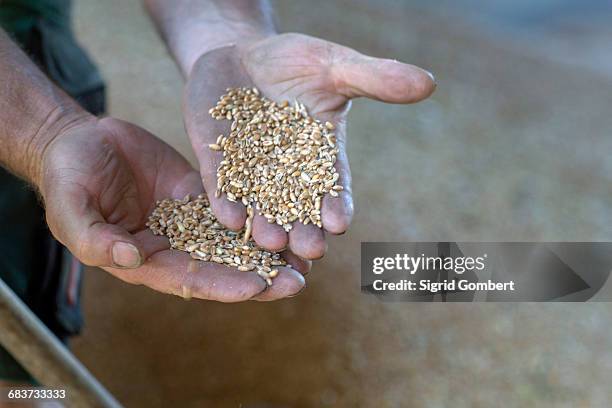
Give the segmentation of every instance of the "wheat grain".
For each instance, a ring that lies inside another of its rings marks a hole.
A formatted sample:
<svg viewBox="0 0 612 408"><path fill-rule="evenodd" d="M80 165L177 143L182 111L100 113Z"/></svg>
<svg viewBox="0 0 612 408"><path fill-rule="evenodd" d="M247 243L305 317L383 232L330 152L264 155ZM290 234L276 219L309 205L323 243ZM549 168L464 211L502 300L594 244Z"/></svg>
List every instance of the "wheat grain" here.
<svg viewBox="0 0 612 408"><path fill-rule="evenodd" d="M235 267L239 270L245 272L256 270L268 285L272 285L272 279L278 275L278 269L271 270L271 266L286 266L286 262L279 253L270 252L258 246L250 237L250 231L246 228L240 231L231 231L218 222L211 209L206 195L202 194L192 201L189 195L182 200L168 199L158 201L146 224L155 235L164 235L168 237L172 248L191 253L191 257L197 260L214 262L220 264ZM252 221L253 211L249 211L249 226ZM183 289L183 298L192 296Z"/></svg>
<svg viewBox="0 0 612 408"><path fill-rule="evenodd" d="M292 224L297 221L322 227L320 211L322 197L328 193L335 198L342 189L337 183L339 176L334 166L338 153L336 137L332 132L336 127L330 122L322 123L309 115L304 105L295 100L293 107L287 100L277 103L262 96L256 88L228 88L215 107L209 110L210 115L217 120L231 120L230 132L226 135L220 135L215 144L211 144L210 149L223 152L223 158L217 170L217 189L214 196L219 197L224 193L229 201L241 202L248 208L254 208L271 223L277 223L287 231L291 230Z"/></svg>

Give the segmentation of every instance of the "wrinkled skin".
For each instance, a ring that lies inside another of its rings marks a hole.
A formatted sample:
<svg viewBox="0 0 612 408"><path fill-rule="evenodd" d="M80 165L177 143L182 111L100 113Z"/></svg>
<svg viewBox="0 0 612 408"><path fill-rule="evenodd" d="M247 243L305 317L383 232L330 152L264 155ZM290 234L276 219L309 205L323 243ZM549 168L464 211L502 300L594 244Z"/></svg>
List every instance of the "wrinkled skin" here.
<svg viewBox="0 0 612 408"><path fill-rule="evenodd" d="M345 187L337 198L325 195L322 207L323 230L311 224L294 223L292 230L287 234L281 226L267 223L264 217L256 215L253 225L253 237L258 244L273 251L288 247L295 254L306 259L318 259L324 255L326 248L324 231L334 234L341 234L349 227L353 213L350 170L346 150L346 120L352 98L362 96L390 103L413 103L428 97L436 87L432 75L417 67L395 61L368 57L346 47L300 34L281 34L251 43L231 45L207 52L198 59L190 72L184 98L184 118L187 130L200 165L200 171L205 188L212 193L216 188L216 171L223 153L211 151L207 146L214 142L219 134L228 134L230 123L224 120L218 121L211 118L208 111L228 87L256 86L267 97L277 101L287 100L303 102L312 116L323 121L331 121L336 127L339 152L336 168L340 174L339 184ZM246 221L246 210L243 204L230 202L224 194L217 198L210 194L211 205L218 219L225 225L233 229L240 229Z"/></svg>
<svg viewBox="0 0 612 408"><path fill-rule="evenodd" d="M304 280L301 274L307 272L311 265L286 252L286 258L300 273L287 267L281 268L273 286L269 288L257 274L240 272L233 268L212 263L195 261L185 252L170 250L167 237L155 237L144 225L157 200L170 197L181 198L187 194L197 195L203 191L199 174L175 150L146 131L131 124L110 118L99 120L91 118L63 130L48 146L43 155L43 176L39 187L46 206L47 221L54 236L64 244L85 264L101 267L120 279L133 284L142 284L161 292L182 295L185 287L192 297L227 302L250 300L272 300L294 295L304 287ZM113 243L118 241L133 245L136 251L119 253L125 267L118 267L113 257Z"/></svg>
<svg viewBox="0 0 612 408"><path fill-rule="evenodd" d="M324 255L326 247L323 230L313 226L296 223L290 233L258 216L254 219L253 236L257 243L271 250L290 249L282 252L293 268L283 267L269 289L258 275L211 263L194 261L187 253L170 250L167 238L154 236L144 225L157 199L203 193L202 181L209 192L216 188L216 169L222 155L207 148L217 136L228 131L229 123L212 119L207 113L227 87L256 86L267 96L275 100L300 100L314 117L335 123L340 152L336 166L344 189L337 198L324 197L322 209L323 229L329 233L340 234L348 228L353 212L348 161L346 155L346 118L351 98L362 96L393 103L412 103L428 97L436 87L430 74L414 66L365 56L345 47L303 35L283 34L262 40L219 48L202 55L191 70L185 92L185 124L200 164L200 175L173 149L146 131L128 123L109 118L100 120L88 117L62 130L44 150L39 188L46 206L47 220L53 234L85 264L101 267L126 282L145 285L161 292L179 295L189 293L196 298L233 302L251 299L272 300L295 295L304 287L303 275L309 271L310 262L302 259L316 259ZM228 227L239 230L244 224L247 212L241 203L232 203L223 196L217 199L211 194L210 201L216 216ZM112 245L122 243L121 250Z"/></svg>

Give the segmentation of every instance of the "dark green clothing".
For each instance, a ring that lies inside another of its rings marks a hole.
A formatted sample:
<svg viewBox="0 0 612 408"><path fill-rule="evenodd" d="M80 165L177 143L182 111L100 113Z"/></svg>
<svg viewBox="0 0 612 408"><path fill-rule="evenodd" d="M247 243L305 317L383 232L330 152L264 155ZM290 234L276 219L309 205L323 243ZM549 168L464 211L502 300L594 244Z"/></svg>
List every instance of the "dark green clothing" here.
<svg viewBox="0 0 612 408"><path fill-rule="evenodd" d="M1 8L0 13L0 22L5 30L18 35L25 35L31 31L38 21L43 20L58 27L70 27L70 6L71 0L3 0L0 4Z"/></svg>
<svg viewBox="0 0 612 408"><path fill-rule="evenodd" d="M0 276L15 292L62 341L80 331L82 320L79 304L80 280L82 267L74 257L52 237L45 223L43 210L34 191L26 183L0 168ZM53 82L73 97L87 110L94 114L102 114L104 110L104 84L97 70L87 55L75 42L70 19L71 0L0 0L0 26L22 47ZM30 375L0 346L0 379L34 382Z"/></svg>
<svg viewBox="0 0 612 408"><path fill-rule="evenodd" d="M75 40L71 24L71 0L0 0L0 26L12 36L24 49L38 58L40 64L57 85L71 95L80 95L104 87L101 76L85 52L80 48Z"/></svg>

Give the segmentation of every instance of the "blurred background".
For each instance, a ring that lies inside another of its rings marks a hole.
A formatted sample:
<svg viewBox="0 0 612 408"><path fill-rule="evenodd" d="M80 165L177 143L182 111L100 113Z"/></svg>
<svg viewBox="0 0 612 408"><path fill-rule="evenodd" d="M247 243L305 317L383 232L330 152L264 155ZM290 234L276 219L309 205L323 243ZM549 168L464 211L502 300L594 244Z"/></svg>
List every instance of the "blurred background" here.
<svg viewBox="0 0 612 408"><path fill-rule="evenodd" d="M373 407L608 406L612 396L609 379L612 374L612 308L607 304L384 304L359 292L360 241L461 240L549 240L553 241L612 240L612 52L612 4L604 0L463 0L423 1L325 0L307 1L274 1L280 30L302 32L345 44L372 55L399 59L433 71L439 86L432 99L414 106L392 106L364 100L355 101L349 123L349 153L353 169L356 213L351 230L342 237L330 237L328 257L316 263L308 279L308 288L297 298L269 304L251 303L233 305L181 300L122 283L99 270L89 269L85 285L86 329L74 345L77 356L127 407ZM110 114L137 123L165 139L194 162L181 120L182 79L137 0L76 0L77 35L99 65L109 85Z"/></svg>

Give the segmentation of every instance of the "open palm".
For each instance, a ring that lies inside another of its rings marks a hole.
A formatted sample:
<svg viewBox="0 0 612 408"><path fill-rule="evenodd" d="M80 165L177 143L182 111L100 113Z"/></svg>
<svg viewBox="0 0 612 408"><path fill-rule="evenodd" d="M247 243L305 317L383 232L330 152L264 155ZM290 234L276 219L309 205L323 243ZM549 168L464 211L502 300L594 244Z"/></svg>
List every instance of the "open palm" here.
<svg viewBox="0 0 612 408"><path fill-rule="evenodd" d="M208 116L208 110L216 104L218 98L229 87L255 86L267 97L277 101L298 101L306 105L311 115L323 121L330 121L335 125L339 151L336 168L340 175L339 184L345 188L337 198L324 196L322 208L322 224L325 231L335 234L343 233L349 226L353 213L350 170L346 153L346 118L352 98L361 96L392 103L410 103L419 101L429 96L436 87L432 76L420 68L395 61L369 57L343 46L301 34L281 34L254 43L231 45L213 50L201 56L190 73L185 94L185 124L200 165L200 171L204 185L211 192L216 188L216 170L222 158L221 153L210 151L208 145L214 142L219 134L228 134L230 124L226 121L217 121ZM319 259L326 250L324 231L311 224L296 223L288 234L279 225L269 224L264 217L257 215L253 223L253 237L258 244L273 251L288 247L296 254L307 259ZM228 227L239 230L246 220L246 210L242 203L229 201L223 194L220 198L210 197L211 206L219 220Z"/></svg>
<svg viewBox="0 0 612 408"><path fill-rule="evenodd" d="M256 274L240 272L235 269L212 263L195 261L187 253L169 249L168 238L154 236L144 225L157 200L170 197L181 198L187 194L200 194L203 190L199 175L175 150L146 131L128 123L108 118L100 120L93 119L70 129L58 136L48 147L44 156L41 192L46 205L47 220L53 235L65 245L85 264L101 267L126 282L145 285L161 292L229 302L252 299L270 300L295 294L303 287L304 281L299 273L289 268L282 268L272 287L267 290L265 282ZM296 268L306 272L309 265L288 254L289 262Z"/></svg>

